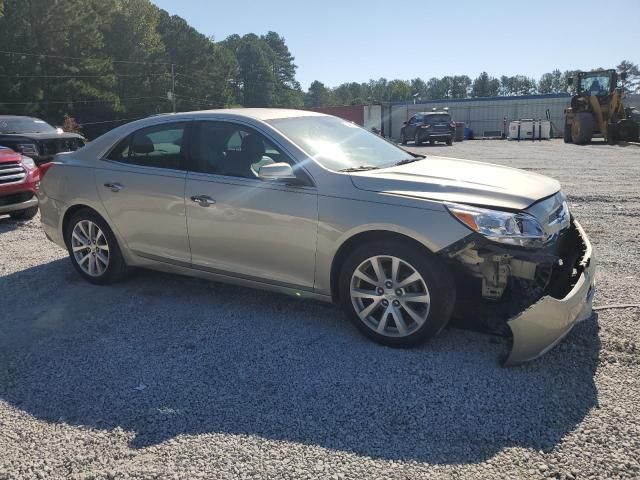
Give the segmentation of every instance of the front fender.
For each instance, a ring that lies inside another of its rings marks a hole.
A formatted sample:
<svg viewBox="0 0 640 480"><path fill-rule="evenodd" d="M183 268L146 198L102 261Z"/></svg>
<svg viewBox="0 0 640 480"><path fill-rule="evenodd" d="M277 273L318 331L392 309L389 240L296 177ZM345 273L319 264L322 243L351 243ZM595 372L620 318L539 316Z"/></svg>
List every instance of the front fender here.
<svg viewBox="0 0 640 480"><path fill-rule="evenodd" d="M331 276L332 264L339 249L351 238L365 232L379 231L396 233L406 236L423 245L430 251L435 253L455 243L469 234L469 230L451 216L444 208L440 210L417 208L405 205L384 203L380 202L381 194L364 193L379 201L360 201L352 199L335 197L319 197L319 217L317 243L315 287L318 292L327 295L331 294Z"/></svg>

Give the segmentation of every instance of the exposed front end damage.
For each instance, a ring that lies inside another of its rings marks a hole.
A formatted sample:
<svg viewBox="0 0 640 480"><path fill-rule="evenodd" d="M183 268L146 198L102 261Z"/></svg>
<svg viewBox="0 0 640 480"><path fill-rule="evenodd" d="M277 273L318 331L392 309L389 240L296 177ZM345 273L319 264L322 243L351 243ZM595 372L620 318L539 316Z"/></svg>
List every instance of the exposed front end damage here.
<svg viewBox="0 0 640 480"><path fill-rule="evenodd" d="M479 235L472 235L443 252L455 272L459 299L454 316L463 319L466 325L506 336L510 339L510 350L504 361L504 365L514 365L532 360L544 354L561 340L576 323L590 317L595 285L594 281L595 269L592 247L581 226L574 220L551 244L539 249L527 249L502 245L490 241Z"/></svg>

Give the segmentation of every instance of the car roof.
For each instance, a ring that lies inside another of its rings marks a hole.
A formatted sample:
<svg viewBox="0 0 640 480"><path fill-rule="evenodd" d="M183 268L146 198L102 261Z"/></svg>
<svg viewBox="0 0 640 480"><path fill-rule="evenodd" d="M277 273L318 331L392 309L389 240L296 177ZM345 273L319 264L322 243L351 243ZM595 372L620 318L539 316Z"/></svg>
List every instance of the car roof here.
<svg viewBox="0 0 640 480"><path fill-rule="evenodd" d="M429 112L421 112L418 114L427 116L431 115L435 115L450 114L450 112L446 111L433 111Z"/></svg>
<svg viewBox="0 0 640 480"><path fill-rule="evenodd" d="M231 109L223 109L203 110L175 113L161 114L156 116L174 116L178 117L185 116L193 117L201 116L205 117L210 115L236 117L241 116L263 121L268 120L287 118L307 117L314 116L328 116L319 112L304 110L277 108L233 108Z"/></svg>

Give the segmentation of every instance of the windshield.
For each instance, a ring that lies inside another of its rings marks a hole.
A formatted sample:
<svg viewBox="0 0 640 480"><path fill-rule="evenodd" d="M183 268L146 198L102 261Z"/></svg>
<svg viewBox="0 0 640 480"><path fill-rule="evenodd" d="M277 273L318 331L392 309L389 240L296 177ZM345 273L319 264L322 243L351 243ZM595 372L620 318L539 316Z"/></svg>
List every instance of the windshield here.
<svg viewBox="0 0 640 480"><path fill-rule="evenodd" d="M42 120L34 118L23 117L21 118L0 118L0 133L55 133L56 129Z"/></svg>
<svg viewBox="0 0 640 480"><path fill-rule="evenodd" d="M352 168L365 167L386 167L411 157L410 154L376 135L350 122L332 116L311 116L269 120L270 124L284 134L324 167L336 171Z"/></svg>
<svg viewBox="0 0 640 480"><path fill-rule="evenodd" d="M438 123L450 123L451 121L451 117L447 114L444 114L440 115L425 115L425 120L426 122L431 124Z"/></svg>
<svg viewBox="0 0 640 480"><path fill-rule="evenodd" d="M582 77L580 80L580 92L587 92L591 95L604 95L609 93L610 81L610 77L607 75L593 75L595 76Z"/></svg>

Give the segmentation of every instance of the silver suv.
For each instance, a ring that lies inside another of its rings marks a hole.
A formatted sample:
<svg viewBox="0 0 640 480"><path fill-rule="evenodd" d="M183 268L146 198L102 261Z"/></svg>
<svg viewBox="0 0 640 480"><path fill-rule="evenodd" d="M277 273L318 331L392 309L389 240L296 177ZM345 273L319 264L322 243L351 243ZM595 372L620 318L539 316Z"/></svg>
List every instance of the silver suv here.
<svg viewBox="0 0 640 480"><path fill-rule="evenodd" d="M558 182L544 176L485 163L414 155L347 121L313 112L276 109L239 109L162 115L127 124L106 134L76 152L59 155L43 179L40 194L42 224L49 239L68 250L74 267L86 280L100 285L121 279L129 267L145 267L290 293L340 303L361 332L381 344L402 347L418 344L437 334L456 315L484 327L504 333L512 339L508 365L534 359L556 344L577 321L590 317L595 265L590 244L579 224L572 220Z"/></svg>

